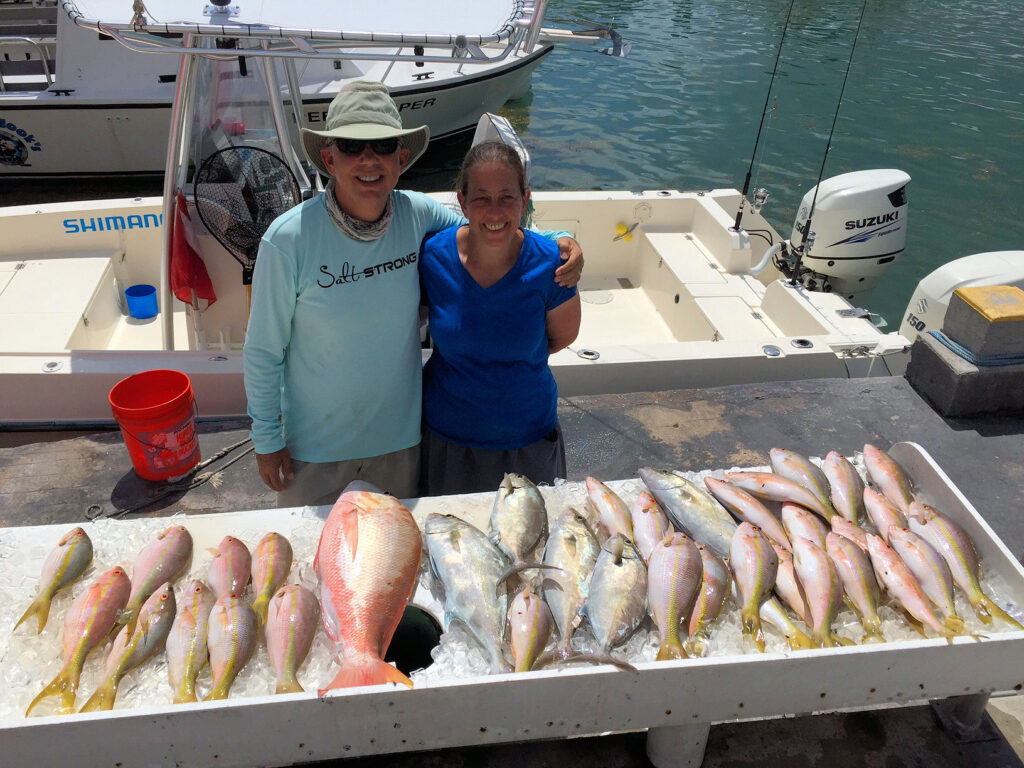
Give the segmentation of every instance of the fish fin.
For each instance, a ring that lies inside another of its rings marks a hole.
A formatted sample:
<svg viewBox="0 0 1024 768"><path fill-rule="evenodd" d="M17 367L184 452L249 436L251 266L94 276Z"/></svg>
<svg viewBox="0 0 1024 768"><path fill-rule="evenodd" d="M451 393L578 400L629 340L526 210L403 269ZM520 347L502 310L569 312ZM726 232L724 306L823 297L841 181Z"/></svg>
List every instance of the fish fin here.
<svg viewBox="0 0 1024 768"><path fill-rule="evenodd" d="M986 595L982 594L979 605L985 608L990 617L998 618L1005 622L1013 625L1019 629L1024 629L1024 626L1000 607ZM979 609L979 616L984 620ZM991 619L987 623L991 623Z"/></svg>
<svg viewBox="0 0 1024 768"><path fill-rule="evenodd" d="M766 647L764 633L756 607L752 610L743 609L742 614L742 628L743 634L749 637L754 643L760 652L764 653Z"/></svg>
<svg viewBox="0 0 1024 768"><path fill-rule="evenodd" d="M333 689L365 686L389 683L402 684L412 688L414 684L409 678L395 667L382 660L371 660L357 665L342 666L337 675L327 687L318 691L321 696Z"/></svg>
<svg viewBox="0 0 1024 768"><path fill-rule="evenodd" d="M269 603L270 597L262 593L254 599L251 607L258 620L258 625L262 628L267 622Z"/></svg>
<svg viewBox="0 0 1024 768"><path fill-rule="evenodd" d="M114 675L110 675L104 680L79 711L81 713L102 710L112 710L117 692L118 678Z"/></svg>
<svg viewBox="0 0 1024 768"><path fill-rule="evenodd" d="M957 635L965 634L966 630L965 621L960 617L955 615L951 615L944 618L943 624L946 629Z"/></svg>
<svg viewBox="0 0 1024 768"><path fill-rule="evenodd" d="M206 550L215 558L220 557L221 554L218 548L212 547L207 547Z"/></svg>
<svg viewBox="0 0 1024 768"><path fill-rule="evenodd" d="M830 633L830 639L832 642L833 647L843 646L846 647L857 645L854 641L850 639L842 637L834 633Z"/></svg>
<svg viewBox="0 0 1024 768"><path fill-rule="evenodd" d="M12 631L16 629L31 616L36 615L38 626L37 634L41 634L46 625L50 608L52 597L44 593L36 597L22 616L15 625Z"/></svg>
<svg viewBox="0 0 1024 768"><path fill-rule="evenodd" d="M924 627L924 625L905 610L903 612L905 620L923 637L927 637Z"/></svg>
<svg viewBox="0 0 1024 768"><path fill-rule="evenodd" d="M564 587L558 580L546 578L542 580L541 587L541 591L554 590L563 592L566 591Z"/></svg>
<svg viewBox="0 0 1024 768"><path fill-rule="evenodd" d="M870 618L861 617L861 623L865 632L861 643L874 642L885 642L880 619L878 617Z"/></svg>
<svg viewBox="0 0 1024 768"><path fill-rule="evenodd" d="M700 629L690 635L684 646L690 655L701 657L705 656L707 652L707 648L708 634L706 630Z"/></svg>
<svg viewBox="0 0 1024 768"><path fill-rule="evenodd" d="M46 698L59 695L61 699L61 706L57 714L69 714L74 713L74 704L78 687L80 670L65 666L57 675L32 701L26 711L26 718L40 701Z"/></svg>
<svg viewBox="0 0 1024 768"><path fill-rule="evenodd" d="M675 640L664 641L659 648L656 660L660 661L667 660L688 658L688 654L680 641L677 639Z"/></svg>
<svg viewBox="0 0 1024 768"><path fill-rule="evenodd" d="M193 682L192 684L183 684L176 689L174 693L173 702L175 704L196 702L198 700Z"/></svg>
<svg viewBox="0 0 1024 768"><path fill-rule="evenodd" d="M534 664L532 669L536 670L555 662L569 663L578 662L584 662L598 664L609 664L623 671L635 672L639 671L633 665L616 658L605 652L577 651L562 651L557 649L541 655Z"/></svg>
<svg viewBox="0 0 1024 768"><path fill-rule="evenodd" d="M341 528L342 535L345 541L352 558L354 558L357 552L359 536L359 527L358 525L359 519L357 514L349 514L342 517Z"/></svg>
<svg viewBox="0 0 1024 768"><path fill-rule="evenodd" d="M785 635L788 645L791 650L805 650L813 648L814 644L811 638L794 625L792 629Z"/></svg>
<svg viewBox="0 0 1024 768"><path fill-rule="evenodd" d="M562 571L562 569L556 566L533 562L517 562L504 571L499 577L496 584L496 589L509 578L526 570L541 569Z"/></svg>
<svg viewBox="0 0 1024 768"><path fill-rule="evenodd" d="M303 692L304 688L293 677L292 679L278 682L276 686L275 693L276 694Z"/></svg>

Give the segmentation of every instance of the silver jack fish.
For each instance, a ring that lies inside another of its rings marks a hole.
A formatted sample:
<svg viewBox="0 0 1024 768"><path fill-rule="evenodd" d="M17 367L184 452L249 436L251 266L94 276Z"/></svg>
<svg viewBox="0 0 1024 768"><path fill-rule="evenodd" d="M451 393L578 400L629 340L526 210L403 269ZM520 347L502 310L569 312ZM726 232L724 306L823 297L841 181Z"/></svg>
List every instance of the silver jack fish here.
<svg viewBox="0 0 1024 768"><path fill-rule="evenodd" d="M587 596L591 577L601 549L586 517L570 507L556 520L545 546L543 562L554 568L546 573L542 584L544 601L548 604L559 633L558 649L564 653L569 652L571 637L581 620L581 612Z"/></svg>
<svg viewBox="0 0 1024 768"><path fill-rule="evenodd" d="M631 540L615 533L604 543L593 573L584 609L601 653L606 655L613 648L625 643L640 625L647 613L647 569L642 557Z"/></svg>
<svg viewBox="0 0 1024 768"><path fill-rule="evenodd" d="M454 516L433 513L428 516L424 525L428 555L432 570L443 586L445 598L445 631L455 621L461 621L488 655L492 673L508 672L510 667L504 655L505 631L509 599L507 591L502 581L509 564L505 555L484 533L471 524Z"/></svg>
<svg viewBox="0 0 1024 768"><path fill-rule="evenodd" d="M639 475L653 496L666 512L676 528L688 534L691 538L708 546L722 557L727 557L736 523L727 511L706 491L698 487L682 476L671 472L645 467L639 469Z"/></svg>
<svg viewBox="0 0 1024 768"><path fill-rule="evenodd" d="M545 503L539 489L524 475L506 473L496 493L489 522L489 538L513 563L502 577L504 579L525 569L541 567L538 563L527 560L547 536L548 522Z"/></svg>

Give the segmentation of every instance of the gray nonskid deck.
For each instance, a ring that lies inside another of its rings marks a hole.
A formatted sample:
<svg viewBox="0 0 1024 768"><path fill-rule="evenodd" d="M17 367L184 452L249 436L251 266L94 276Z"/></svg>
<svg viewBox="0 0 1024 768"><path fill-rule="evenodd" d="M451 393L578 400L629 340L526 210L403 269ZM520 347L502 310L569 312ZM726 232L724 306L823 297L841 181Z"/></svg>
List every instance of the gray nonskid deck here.
<svg viewBox="0 0 1024 768"><path fill-rule="evenodd" d="M1024 552L1024 533L1016 521L1024 499L1024 415L952 421L938 416L902 377L889 379L819 380L574 398L560 401L560 418L567 440L569 480L583 480L588 474L603 480L635 477L641 465L696 471L767 464L769 448L781 447L822 458L830 449L852 455L868 442L885 447L902 440L920 443L991 525L1018 560ZM107 512L151 503L132 514L150 516L270 508L276 500L259 480L251 453L224 470L219 487L211 483L153 500L164 488L135 477L120 434L116 431L0 449L0 526L69 523L82 520L91 504ZM1017 701L1004 699L988 707L1004 734L990 728L983 740L961 744L939 726L930 707L912 707L713 726L703 766L877 765L1018 766L1024 750L1020 720L1012 714ZM648 766L642 733L606 737L459 749L343 761L350 766L543 766L569 763L600 766ZM243 422L202 423L200 441L204 457L246 438ZM245 449L240 448L208 468L214 470Z"/></svg>

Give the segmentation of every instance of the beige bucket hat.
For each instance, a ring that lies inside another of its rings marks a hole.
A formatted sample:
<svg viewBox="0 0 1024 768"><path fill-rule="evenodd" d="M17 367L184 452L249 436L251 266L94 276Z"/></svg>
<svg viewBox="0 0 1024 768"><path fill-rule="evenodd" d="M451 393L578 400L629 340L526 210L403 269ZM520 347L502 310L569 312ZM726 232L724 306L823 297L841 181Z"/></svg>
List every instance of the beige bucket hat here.
<svg viewBox="0 0 1024 768"><path fill-rule="evenodd" d="M326 119L326 130L320 131L303 128L300 133L303 149L309 161L323 174L330 176L320 156L320 150L335 138L371 140L398 137L402 139L402 145L410 150L409 160L401 172L407 171L426 149L429 139L429 129L425 126L409 129L402 126L397 106L385 87L378 81L353 81L343 86L331 102Z"/></svg>

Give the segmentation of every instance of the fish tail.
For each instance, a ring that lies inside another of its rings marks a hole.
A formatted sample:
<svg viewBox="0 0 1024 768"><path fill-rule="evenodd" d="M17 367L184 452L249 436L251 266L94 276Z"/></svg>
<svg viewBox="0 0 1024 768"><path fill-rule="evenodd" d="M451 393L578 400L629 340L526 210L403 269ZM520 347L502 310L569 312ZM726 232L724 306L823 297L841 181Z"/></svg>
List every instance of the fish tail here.
<svg viewBox="0 0 1024 768"><path fill-rule="evenodd" d="M79 711L81 713L100 710L112 710L116 696L118 681L116 676L111 675L100 684L100 685Z"/></svg>
<svg viewBox="0 0 1024 768"><path fill-rule="evenodd" d="M794 625L793 629L789 631L786 635L788 645L791 650L806 650L814 647L814 643L810 637Z"/></svg>
<svg viewBox="0 0 1024 768"><path fill-rule="evenodd" d="M32 701L25 712L27 717L40 701L46 698L59 695L61 699L61 706L57 713L62 714L70 714L74 712L74 705L79 681L80 669L70 666L61 670L57 675Z"/></svg>
<svg viewBox="0 0 1024 768"><path fill-rule="evenodd" d="M857 644L853 640L840 636L834 633L830 633L830 638L833 647L838 647L842 646L849 647Z"/></svg>
<svg viewBox="0 0 1024 768"><path fill-rule="evenodd" d="M407 676L389 663L379 659L365 661L364 663L343 666L334 679L327 687L318 691L319 696L330 690L340 688L345 688L392 683L399 683L412 688L414 684Z"/></svg>
<svg viewBox="0 0 1024 768"><path fill-rule="evenodd" d="M556 661L560 661L565 663L580 662L599 664L608 664L616 667L620 670L634 672L638 671L634 666L613 656L609 652L577 651L570 651L565 653L555 650L541 655L534 664L533 669L537 670Z"/></svg>
<svg viewBox="0 0 1024 768"><path fill-rule="evenodd" d="M194 686L191 684L183 684L174 691L173 704L189 703L198 701Z"/></svg>
<svg viewBox="0 0 1024 768"><path fill-rule="evenodd" d="M976 609L980 618L986 623L992 624L992 617L998 618L1005 622L1009 623L1020 629L1024 630L1024 626L1000 607L986 595L982 594L979 603ZM990 618L985 621L986 614ZM985 610L985 615L981 613Z"/></svg>
<svg viewBox="0 0 1024 768"><path fill-rule="evenodd" d="M277 694L302 692L305 690L294 677L277 682L275 693Z"/></svg>
<svg viewBox="0 0 1024 768"><path fill-rule="evenodd" d="M667 640L660 645L656 659L658 661L689 658L683 644L677 639L671 640Z"/></svg>
<svg viewBox="0 0 1024 768"><path fill-rule="evenodd" d="M46 593L38 595L12 629L15 630L31 616L36 615L38 624L37 634L41 634L46 625L50 608L52 596Z"/></svg>
<svg viewBox="0 0 1024 768"><path fill-rule="evenodd" d="M708 635L706 630L702 628L690 635L685 644L686 651L692 656L704 657L707 652Z"/></svg>
<svg viewBox="0 0 1024 768"><path fill-rule="evenodd" d="M261 592L254 600L251 607L258 621L258 625L262 627L266 625L268 613L269 602L270 597Z"/></svg>
<svg viewBox="0 0 1024 768"><path fill-rule="evenodd" d="M757 607L755 607L751 610L744 608L742 612L742 623L743 633L751 638L761 653L764 653L766 648L764 632L760 620Z"/></svg>
<svg viewBox="0 0 1024 768"><path fill-rule="evenodd" d="M872 642L884 642L885 638L882 632L881 620L876 616L869 619L862 617L861 622L865 632L861 643Z"/></svg>
<svg viewBox="0 0 1024 768"><path fill-rule="evenodd" d="M541 569L562 571L563 569L557 566L533 562L517 562L504 571L498 578L496 586L496 590L500 589L501 585L510 578L526 570Z"/></svg>

